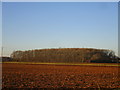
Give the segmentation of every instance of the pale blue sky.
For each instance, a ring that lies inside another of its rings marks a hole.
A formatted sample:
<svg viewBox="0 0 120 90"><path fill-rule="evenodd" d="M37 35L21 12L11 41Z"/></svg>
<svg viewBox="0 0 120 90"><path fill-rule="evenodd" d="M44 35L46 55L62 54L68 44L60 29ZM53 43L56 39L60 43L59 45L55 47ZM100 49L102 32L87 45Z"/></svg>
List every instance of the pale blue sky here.
<svg viewBox="0 0 120 90"><path fill-rule="evenodd" d="M3 39L4 55L9 55L15 50L25 50L32 49L53 48L60 48L58 47L65 48L82 48L80 47L89 48L99 48L110 49L116 52L117 54L118 48L118 9L117 2L102 2L104 3L98 2L88 2L82 3L84 2L80 2L72 3L74 2L68 3L63 2L59 3L51 2L47 3L43 3L39 2L33 3L34 2L28 3L23 2L19 3L5 2L2 5L3 13L2 11L3 19L2 23L3 25Z"/></svg>

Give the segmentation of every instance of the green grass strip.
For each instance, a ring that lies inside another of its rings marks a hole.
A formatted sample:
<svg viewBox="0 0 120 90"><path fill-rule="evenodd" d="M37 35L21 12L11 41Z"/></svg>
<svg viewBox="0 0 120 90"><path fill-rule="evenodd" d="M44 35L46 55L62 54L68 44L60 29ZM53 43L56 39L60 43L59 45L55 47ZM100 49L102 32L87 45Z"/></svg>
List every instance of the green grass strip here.
<svg viewBox="0 0 120 90"><path fill-rule="evenodd" d="M109 64L105 63L101 64L102 63L98 64L100 63L48 63L34 62L0 62L3 63L12 63L16 64L14 63L19 64L42 64L55 65L79 65L92 66L120 66L119 64Z"/></svg>

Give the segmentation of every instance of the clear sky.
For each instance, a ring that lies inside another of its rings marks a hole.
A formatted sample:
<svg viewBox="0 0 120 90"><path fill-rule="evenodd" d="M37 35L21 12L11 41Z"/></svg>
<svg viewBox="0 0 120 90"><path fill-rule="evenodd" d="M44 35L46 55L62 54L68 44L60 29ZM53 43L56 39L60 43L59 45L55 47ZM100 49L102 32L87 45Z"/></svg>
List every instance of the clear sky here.
<svg viewBox="0 0 120 90"><path fill-rule="evenodd" d="M54 48L60 48L58 47L65 48L97 48L110 49L116 52L117 54L118 50L118 9L117 2L84 2L86 3L80 2L63 2L58 3L52 2L47 3L47 2L44 3L40 2L32 3L34 2L28 3L30 2L20 2L16 3L12 2L4 2L2 5L2 10L3 10L2 14L3 33L3 42L4 54L5 56L9 56L14 50L26 50L33 49Z"/></svg>

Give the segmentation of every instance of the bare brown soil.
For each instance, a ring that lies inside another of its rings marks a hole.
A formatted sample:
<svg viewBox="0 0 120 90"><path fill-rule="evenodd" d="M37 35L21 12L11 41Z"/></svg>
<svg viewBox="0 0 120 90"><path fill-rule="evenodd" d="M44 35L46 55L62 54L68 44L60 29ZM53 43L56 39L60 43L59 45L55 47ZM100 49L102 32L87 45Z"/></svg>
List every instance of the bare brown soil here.
<svg viewBox="0 0 120 90"><path fill-rule="evenodd" d="M105 88L120 88L120 79L118 78L119 74L118 73L119 67L109 67L89 66L74 66L66 65L68 66L62 65L42 65L18 64L3 64L2 67L2 87L5 88L62 88L60 89L67 88L100 88L98 89Z"/></svg>

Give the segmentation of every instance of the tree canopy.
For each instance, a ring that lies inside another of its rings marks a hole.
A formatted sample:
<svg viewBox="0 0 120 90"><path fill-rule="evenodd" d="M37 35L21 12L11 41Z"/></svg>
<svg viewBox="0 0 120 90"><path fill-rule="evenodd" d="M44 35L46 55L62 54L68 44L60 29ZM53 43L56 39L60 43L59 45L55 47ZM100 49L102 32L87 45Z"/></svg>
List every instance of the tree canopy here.
<svg viewBox="0 0 120 90"><path fill-rule="evenodd" d="M92 62L109 63L113 63L118 62L118 58L115 54L114 51L105 49L101 49L85 48L60 48L58 49L37 49L33 50L21 51L14 51L11 55L11 59L12 57L13 61L26 62L57 62L72 63L79 63L77 62L81 63L85 62L89 63Z"/></svg>

